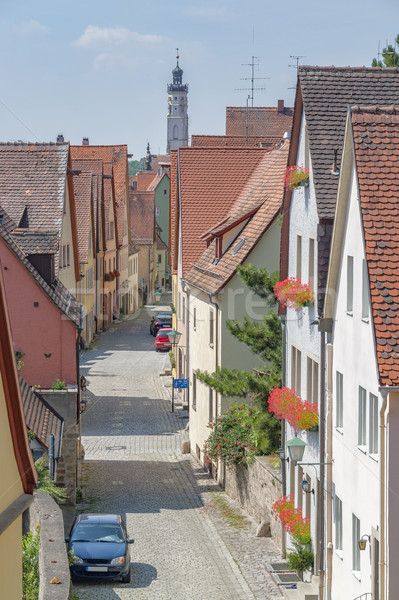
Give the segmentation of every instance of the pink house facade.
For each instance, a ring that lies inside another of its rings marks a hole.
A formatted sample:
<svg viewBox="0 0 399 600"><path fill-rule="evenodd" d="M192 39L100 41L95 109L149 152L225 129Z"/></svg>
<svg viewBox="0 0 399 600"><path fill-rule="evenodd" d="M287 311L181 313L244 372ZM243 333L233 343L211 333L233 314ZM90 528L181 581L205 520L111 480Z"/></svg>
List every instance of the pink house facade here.
<svg viewBox="0 0 399 600"><path fill-rule="evenodd" d="M77 386L77 355L76 348L80 315L80 305L58 280L53 286L48 285L32 266L9 234L0 229L0 260L5 286L15 350L19 351L23 365L20 372L29 385L39 385L43 389L49 388L59 379L70 385Z"/></svg>

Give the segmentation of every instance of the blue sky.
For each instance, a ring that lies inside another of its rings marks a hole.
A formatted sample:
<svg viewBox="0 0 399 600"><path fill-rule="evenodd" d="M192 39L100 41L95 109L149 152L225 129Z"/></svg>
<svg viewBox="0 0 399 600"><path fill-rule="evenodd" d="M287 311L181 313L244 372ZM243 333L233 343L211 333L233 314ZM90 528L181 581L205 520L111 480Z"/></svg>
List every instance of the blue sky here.
<svg viewBox="0 0 399 600"><path fill-rule="evenodd" d="M180 64L184 71L183 81L189 84L189 134L224 134L225 106L245 106L248 92L235 90L249 85L240 78L250 77L250 68L241 65L250 62L252 54L259 58L255 76L270 78L256 82L267 90L255 94L255 106L274 106L281 97L287 105L293 105L296 70L288 66L292 61L289 55L305 55L300 63L309 65L368 66L377 53L378 43L392 42L399 31L399 3L395 0L336 0L329 2L321 0L286 1L255 0L244 2L233 0L189 0L169 1L87 0L63 2L56 0L1 0L0 23L0 140L50 141L60 133L74 144L81 143L82 137L88 136L92 144L127 143L135 159L145 155L146 143L150 142L152 153L164 153L166 148L167 85L171 80L171 71L175 65L176 46L180 47Z"/></svg>

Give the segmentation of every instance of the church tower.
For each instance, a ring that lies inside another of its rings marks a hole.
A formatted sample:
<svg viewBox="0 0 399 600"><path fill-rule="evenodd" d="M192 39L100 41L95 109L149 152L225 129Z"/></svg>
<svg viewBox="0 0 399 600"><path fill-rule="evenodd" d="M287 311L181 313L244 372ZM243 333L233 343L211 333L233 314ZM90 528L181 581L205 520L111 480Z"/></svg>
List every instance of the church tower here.
<svg viewBox="0 0 399 600"><path fill-rule="evenodd" d="M188 91L188 85L182 83L183 71L179 66L179 57L177 48L177 66L172 70L173 79L173 83L167 86L168 96L167 136L167 153L169 154L171 150L176 149L180 146L188 146L188 105L187 101Z"/></svg>

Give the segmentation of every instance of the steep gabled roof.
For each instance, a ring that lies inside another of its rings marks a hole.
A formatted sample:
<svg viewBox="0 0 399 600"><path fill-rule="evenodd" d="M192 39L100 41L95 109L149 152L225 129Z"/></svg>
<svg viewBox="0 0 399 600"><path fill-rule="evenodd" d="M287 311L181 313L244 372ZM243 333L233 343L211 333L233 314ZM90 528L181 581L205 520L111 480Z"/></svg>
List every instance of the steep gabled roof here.
<svg viewBox="0 0 399 600"><path fill-rule="evenodd" d="M128 193L129 183L127 153L127 145L100 146L84 145L80 146L71 146L71 155L73 160L88 159L100 159L105 162L111 162L113 166L114 178L115 199L117 223L116 223L118 235L118 245L121 247L123 240L125 209L128 202Z"/></svg>
<svg viewBox="0 0 399 600"><path fill-rule="evenodd" d="M276 107L226 107L226 136L233 136L253 137L262 136L266 136L277 137L281 140L286 131L291 131L291 127L293 114L293 109L285 106L280 113Z"/></svg>
<svg viewBox="0 0 399 600"><path fill-rule="evenodd" d="M105 244L105 239L101 239L101 229L105 221L104 211L103 178L103 161L100 159L72 159L72 166L75 171L87 172L92 174L92 188L93 194L94 216L95 230L96 246L97 250L102 250L101 243Z"/></svg>
<svg viewBox="0 0 399 600"><path fill-rule="evenodd" d="M92 174L89 172L82 172L78 175L76 173L73 177L75 198L75 202L77 222L78 244L79 250L79 263L88 263L89 249L89 244L91 232L92 206Z"/></svg>
<svg viewBox="0 0 399 600"><path fill-rule="evenodd" d="M18 228L22 219L24 227L43 230L57 230L61 232L63 218L64 202L69 147L69 143L38 143L34 144L17 142L19 143L0 143L0 203Z"/></svg>
<svg viewBox="0 0 399 600"><path fill-rule="evenodd" d="M191 147L204 147L208 148L217 147L255 147L272 148L280 145L281 141L281 136L261 136L245 137L245 135L229 135L220 135L216 136L208 135L192 135L191 140Z"/></svg>
<svg viewBox="0 0 399 600"><path fill-rule="evenodd" d="M141 171L136 174L137 187L137 191L147 191L149 186L153 181L157 174L157 172L155 171Z"/></svg>
<svg viewBox="0 0 399 600"><path fill-rule="evenodd" d="M177 167L179 171L180 190L176 190L176 174L171 169L171 223L170 234L172 257L174 253L175 237L174 233L176 198L175 192L180 194L180 202L181 226L183 242L182 258L183 270L183 276L190 270L191 264L196 262L205 250L208 244L200 237L216 223L225 216L238 197L250 177L268 150L256 148L239 149L235 148L199 148L181 147L178 152L179 159ZM174 165L174 157L172 152L172 165Z"/></svg>
<svg viewBox="0 0 399 600"><path fill-rule="evenodd" d="M130 207L131 223L130 221L132 243L138 246L145 245L150 245L154 243L155 239L155 193L146 191L138 192L134 190L130 190Z"/></svg>
<svg viewBox="0 0 399 600"><path fill-rule="evenodd" d="M47 448L49 445L49 438L50 434L54 434L58 446L62 433L62 427L64 420L47 402L39 392L35 392L20 375L19 381L26 425L34 432L39 442Z"/></svg>
<svg viewBox="0 0 399 600"><path fill-rule="evenodd" d="M0 221L0 236L15 255L24 265L31 277L33 277L36 283L56 306L78 327L80 323L81 311L81 305L73 296L69 291L57 278L51 287L40 275L27 258L21 247L16 243L15 238L10 232L10 223L12 223L4 209L0 206L0 216L2 217Z"/></svg>
<svg viewBox="0 0 399 600"><path fill-rule="evenodd" d="M211 243L185 277L188 282L212 294L218 293L227 283L235 273L238 265L243 263L265 232L274 221L281 210L284 191L283 177L286 167L288 155L289 142L279 148L265 154L257 167L244 186L234 204L230 208L225 215L224 223L212 228L210 233L216 236L235 225L242 225L234 239L219 260L215 260L215 250L216 240Z"/></svg>
<svg viewBox="0 0 399 600"><path fill-rule="evenodd" d="M382 108L353 106L351 115L356 166L359 187L360 199L371 299L371 305L376 341L377 360L381 385L392 386L399 386L399 106Z"/></svg>
<svg viewBox="0 0 399 600"><path fill-rule="evenodd" d="M339 178L331 173L334 157L334 151L338 149L338 167L340 163L345 130L346 118L348 105L381 105L397 104L399 100L399 69L318 67L300 66L298 75L307 127L319 218L334 219L336 198ZM299 113L295 118L302 118Z"/></svg>

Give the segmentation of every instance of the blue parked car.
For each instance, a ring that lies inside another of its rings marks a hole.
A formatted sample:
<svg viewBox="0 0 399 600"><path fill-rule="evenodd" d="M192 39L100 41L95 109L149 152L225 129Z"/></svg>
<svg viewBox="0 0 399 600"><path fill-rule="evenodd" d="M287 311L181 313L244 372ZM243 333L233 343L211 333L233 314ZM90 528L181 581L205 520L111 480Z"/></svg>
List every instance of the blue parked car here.
<svg viewBox="0 0 399 600"><path fill-rule="evenodd" d="M70 536L66 539L72 562L70 567L72 579L79 578L105 578L110 579L121 578L123 583L130 583L130 559L129 545L135 541L128 538L126 526L121 516L116 514L81 514L75 520L70 532Z"/></svg>

